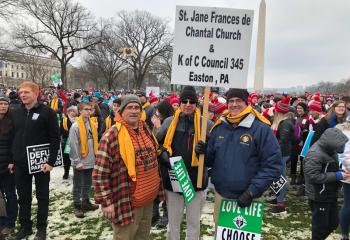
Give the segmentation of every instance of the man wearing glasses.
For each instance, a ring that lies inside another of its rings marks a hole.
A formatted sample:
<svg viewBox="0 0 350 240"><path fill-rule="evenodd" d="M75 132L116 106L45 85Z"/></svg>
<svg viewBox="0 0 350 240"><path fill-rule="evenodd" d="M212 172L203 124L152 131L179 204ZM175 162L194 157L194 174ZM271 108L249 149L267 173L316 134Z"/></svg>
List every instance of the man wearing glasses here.
<svg viewBox="0 0 350 240"><path fill-rule="evenodd" d="M96 123L91 120L90 116L92 111L92 106L88 103L82 102L78 104L78 110L80 115L72 126L69 132L69 137L70 151L69 155L73 169L73 189L72 193L73 195L74 213L77 218L84 218L84 211L92 211L98 209L98 205L91 204L89 197L89 193L92 185L92 172L95 162L95 156L97 152L98 144L98 135Z"/></svg>
<svg viewBox="0 0 350 240"><path fill-rule="evenodd" d="M200 137L201 114L197 106L197 96L195 90L192 86L185 86L180 95L180 106L176 111L174 115L166 119L156 135L159 142L162 142L164 147L167 151L170 157L181 156L185 164L191 181L196 191L196 196L192 202L186 206L186 212L187 226L186 239L191 240L198 240L200 235L200 223L201 209L205 200L205 190L208 184L208 178L207 169L204 169L203 176L203 183L202 188L197 188L198 162L197 154L195 152L195 147ZM169 220L167 234L167 240L176 240L180 239L180 225L182 221L185 205L182 193L175 192L174 193L168 173L163 178L165 183L166 193L166 199L168 210L168 216ZM162 159L164 167L170 168L169 159ZM214 124L208 119L208 130Z"/></svg>
<svg viewBox="0 0 350 240"><path fill-rule="evenodd" d="M105 133L100 142L96 162L93 173L93 180L95 188L95 196L96 202L101 204L103 215L112 222L114 240L147 240L149 237L151 226L153 202L159 196L162 201L164 196L158 164L157 155L158 145L146 123L140 119L142 106L139 97L135 95L127 95L122 99L119 111L115 117L116 123Z"/></svg>

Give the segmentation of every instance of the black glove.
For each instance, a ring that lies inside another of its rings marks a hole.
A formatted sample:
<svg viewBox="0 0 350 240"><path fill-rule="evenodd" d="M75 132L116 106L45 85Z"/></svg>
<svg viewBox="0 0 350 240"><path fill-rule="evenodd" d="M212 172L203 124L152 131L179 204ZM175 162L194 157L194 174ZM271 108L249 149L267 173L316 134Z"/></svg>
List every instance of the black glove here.
<svg viewBox="0 0 350 240"><path fill-rule="evenodd" d="M196 154L200 155L201 154L205 154L207 146L207 144L201 140L199 140L195 148L195 150Z"/></svg>
<svg viewBox="0 0 350 240"><path fill-rule="evenodd" d="M161 154L161 155L158 156L159 161L161 164L169 169L171 169L171 166L169 158L169 153L164 149Z"/></svg>
<svg viewBox="0 0 350 240"><path fill-rule="evenodd" d="M249 207L251 205L253 198L253 196L251 192L247 191L246 191L238 197L237 202L239 207L242 208Z"/></svg>

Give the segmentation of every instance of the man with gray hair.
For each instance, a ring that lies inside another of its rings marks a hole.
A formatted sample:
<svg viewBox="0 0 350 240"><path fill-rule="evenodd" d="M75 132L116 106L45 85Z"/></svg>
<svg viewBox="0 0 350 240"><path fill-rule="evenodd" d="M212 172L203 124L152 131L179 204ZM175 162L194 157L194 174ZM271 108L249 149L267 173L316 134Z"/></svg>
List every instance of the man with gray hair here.
<svg viewBox="0 0 350 240"><path fill-rule="evenodd" d="M164 197L158 165L157 155L158 145L147 125L144 121L140 120L141 111L142 107L139 98L135 95L127 95L122 99L119 111L115 117L116 123L105 133L100 142L95 165L93 172L93 181L95 188L95 200L102 205L102 211L104 216L111 221L114 232L114 240L145 240L149 239L151 225L153 202L158 196L163 200Z"/></svg>

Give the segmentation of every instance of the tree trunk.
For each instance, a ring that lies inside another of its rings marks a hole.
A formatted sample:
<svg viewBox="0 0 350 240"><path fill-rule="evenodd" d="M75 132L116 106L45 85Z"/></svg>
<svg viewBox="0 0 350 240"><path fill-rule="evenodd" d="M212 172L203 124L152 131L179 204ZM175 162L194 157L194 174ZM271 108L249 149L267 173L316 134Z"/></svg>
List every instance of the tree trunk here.
<svg viewBox="0 0 350 240"><path fill-rule="evenodd" d="M68 87L67 85L67 81L66 72L67 72L66 69L66 64L63 62L61 62L61 78L64 90L65 89L69 88Z"/></svg>
<svg viewBox="0 0 350 240"><path fill-rule="evenodd" d="M112 89L112 84L113 80L112 79L108 79L107 83L108 85L108 90L111 91Z"/></svg>

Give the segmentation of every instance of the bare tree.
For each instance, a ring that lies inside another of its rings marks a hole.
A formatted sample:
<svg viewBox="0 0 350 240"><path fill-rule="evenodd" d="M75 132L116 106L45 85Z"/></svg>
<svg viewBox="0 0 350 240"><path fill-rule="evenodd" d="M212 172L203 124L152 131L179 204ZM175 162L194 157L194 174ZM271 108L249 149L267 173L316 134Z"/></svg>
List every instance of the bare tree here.
<svg viewBox="0 0 350 240"><path fill-rule="evenodd" d="M61 79L65 88L67 85L67 65L71 59L75 56L77 52L88 49L101 41L101 35L97 25L89 11L78 3L67 0L20 0L20 7L28 20L28 16L33 18L35 22L26 21L18 24L13 32L17 47L22 48L29 48L38 50L44 54L49 53L59 61L61 66Z"/></svg>
<svg viewBox="0 0 350 240"><path fill-rule="evenodd" d="M108 90L111 90L116 88L118 84L117 80L120 75L126 68L126 63L122 60L120 51L119 50L122 46L120 42L114 37L111 30L104 35L103 41L90 50L89 51L90 55L88 56L87 63L94 65L98 68L103 75L105 79L107 84Z"/></svg>
<svg viewBox="0 0 350 240"><path fill-rule="evenodd" d="M23 58L24 68L25 73L26 72L27 76L26 78L41 85L42 87L46 87L47 80L50 76L51 71L51 67L48 67L48 65L46 61L45 64L43 59L42 59L37 55L27 55Z"/></svg>
<svg viewBox="0 0 350 240"><path fill-rule="evenodd" d="M150 72L151 72L159 77L160 84L163 86L169 85L171 80L172 64L172 58L173 54L172 47L169 46L168 49L161 54L154 58L150 68Z"/></svg>
<svg viewBox="0 0 350 240"><path fill-rule="evenodd" d="M0 18L6 19L13 15L14 11L14 7L17 5L18 1L19 0L0 0Z"/></svg>
<svg viewBox="0 0 350 240"><path fill-rule="evenodd" d="M137 10L129 13L125 11L122 11L117 14L120 20L117 25L117 36L124 47L133 48L135 52L135 55L129 63L132 69L134 77L134 87L139 88L144 80L144 78L154 58L159 55L167 51L169 47L171 38L167 28L167 22L163 19L157 17L148 12Z"/></svg>

